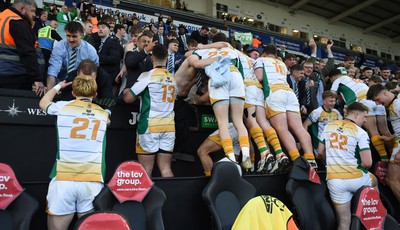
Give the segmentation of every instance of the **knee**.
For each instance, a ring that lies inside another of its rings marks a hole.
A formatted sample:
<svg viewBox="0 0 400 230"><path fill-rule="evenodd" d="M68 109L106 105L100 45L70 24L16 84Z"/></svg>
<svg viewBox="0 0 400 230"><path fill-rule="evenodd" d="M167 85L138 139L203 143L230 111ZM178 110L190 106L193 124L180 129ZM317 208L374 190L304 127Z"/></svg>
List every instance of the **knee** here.
<svg viewBox="0 0 400 230"><path fill-rule="evenodd" d="M197 153L198 156L201 157L208 156L209 154L210 153L206 150L201 148L198 148Z"/></svg>

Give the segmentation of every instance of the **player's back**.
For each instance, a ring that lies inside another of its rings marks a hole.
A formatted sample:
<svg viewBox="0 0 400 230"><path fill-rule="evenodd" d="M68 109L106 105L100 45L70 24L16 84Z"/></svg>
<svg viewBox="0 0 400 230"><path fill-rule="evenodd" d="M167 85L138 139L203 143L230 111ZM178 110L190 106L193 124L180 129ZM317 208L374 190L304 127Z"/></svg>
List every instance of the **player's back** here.
<svg viewBox="0 0 400 230"><path fill-rule="evenodd" d="M147 86L147 91L145 90L141 96L141 121L147 120L149 129L148 132L163 132L164 128L160 128L163 124L169 127L174 125L174 111L173 113L175 99L177 94L177 84L175 78L166 69L162 68L156 68L146 73L145 72L143 77L149 79L149 82ZM169 131L172 128L168 128Z"/></svg>
<svg viewBox="0 0 400 230"><path fill-rule="evenodd" d="M275 86L283 85L289 87L287 83L287 77L288 71L286 65L280 60L275 58L269 57L261 57L256 60L255 69L262 68L263 68L264 74L264 81L266 80L268 81L268 85L270 86L272 90L274 90L274 86L277 87Z"/></svg>
<svg viewBox="0 0 400 230"><path fill-rule="evenodd" d="M102 181L102 171L104 151L104 142L107 125L108 113L99 106L88 101L81 100L65 101L61 101L51 104L48 108L48 114L57 115L58 150L57 163L57 178L61 180L96 181Z"/></svg>
<svg viewBox="0 0 400 230"><path fill-rule="evenodd" d="M348 76L341 76L333 82L331 89L331 90L339 92L342 96L347 105L349 105L354 102L359 101L366 99L366 95L368 91L369 87L359 79L354 79Z"/></svg>
<svg viewBox="0 0 400 230"><path fill-rule="evenodd" d="M362 176L362 171L367 171L361 167L361 162L359 154L361 151L369 149L369 139L367 133L353 122L349 120L336 120L327 125L325 129L322 137L324 141L326 149L327 179L347 179L358 178Z"/></svg>
<svg viewBox="0 0 400 230"><path fill-rule="evenodd" d="M400 99L398 98L396 98L388 107L388 120L390 121L394 131L394 134L396 138L400 138Z"/></svg>

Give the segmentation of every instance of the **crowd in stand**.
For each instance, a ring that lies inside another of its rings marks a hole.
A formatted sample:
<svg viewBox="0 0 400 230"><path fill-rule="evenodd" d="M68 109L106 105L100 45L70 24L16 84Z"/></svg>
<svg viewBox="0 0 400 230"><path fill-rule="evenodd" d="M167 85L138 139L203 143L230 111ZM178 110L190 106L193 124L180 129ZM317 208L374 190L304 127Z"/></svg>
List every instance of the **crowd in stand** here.
<svg viewBox="0 0 400 230"><path fill-rule="evenodd" d="M89 120L73 113L67 116L78 116L69 122L78 126L72 129L70 138L84 139L80 131L90 126L92 130L105 131L106 123L112 122L112 107L118 103L130 103L141 99L140 118L137 130L136 151L139 160L151 176L155 161L164 177L172 177L171 153L179 147L175 142L181 142L187 127L179 125L186 124L184 110L189 104L211 104L218 122L218 131L210 135L197 150L206 176L210 176L213 162L209 155L222 149L230 162L241 162L244 171L256 171L260 173L284 173L291 162L303 156L314 170L318 168L316 160L327 159L328 179L339 179L358 178L361 172L366 185L375 185L374 181L368 181L366 171L371 165L370 158L369 139L382 161L390 162L387 182L400 201L400 179L398 175L398 105L393 103L397 99L393 96L399 92L398 81L400 74L383 65L378 68L362 67L364 59L362 49L358 50L360 57L346 56L343 63L336 67L331 49L333 42L326 44L328 60L317 58L317 46L312 38L308 44L312 52L309 58L299 57L286 51L284 46L277 48L271 44L256 44L260 47L245 47L237 41L229 39L215 28L203 27L189 34L184 26L174 24L172 17L160 15L157 22L141 23L135 14L127 15L119 12L97 8L90 0L71 7L62 6L60 12L55 4L47 8L35 17L36 5L30 0L16 0L12 6L0 14L2 31L5 38L0 49L0 88L32 90L32 83L37 96L44 96L40 106L50 114L59 115L69 112L61 106L72 106L64 103L52 104L53 98L58 96L60 101L70 101L77 97L74 106L95 107L100 111L91 125ZM49 203L50 211L57 215L71 212L58 206L52 190L70 185L55 184L53 179ZM58 160L54 178L74 178L56 171L68 165L63 154ZM336 197L340 191L329 188L336 203L345 205L349 203L348 197ZM384 88L368 93L369 88L377 84ZM344 151L345 156L338 159L335 150ZM392 122L394 133L389 131L387 119ZM260 154L259 161L255 167L255 152ZM88 177L82 177L77 181L93 181ZM54 219L48 226L55 226L60 223ZM340 170L346 171L346 176L338 175ZM83 213L91 209L82 208L77 211ZM338 205L339 215L345 206ZM348 222L340 220L340 224L347 226ZM388 114L380 103L388 107ZM103 182L100 177L96 177L96 182ZM89 159L77 157L83 162ZM339 170L342 163L348 165ZM389 94L392 102L386 101ZM105 110L109 118L103 116ZM347 122L338 122L344 118ZM361 126L368 132L362 131Z"/></svg>

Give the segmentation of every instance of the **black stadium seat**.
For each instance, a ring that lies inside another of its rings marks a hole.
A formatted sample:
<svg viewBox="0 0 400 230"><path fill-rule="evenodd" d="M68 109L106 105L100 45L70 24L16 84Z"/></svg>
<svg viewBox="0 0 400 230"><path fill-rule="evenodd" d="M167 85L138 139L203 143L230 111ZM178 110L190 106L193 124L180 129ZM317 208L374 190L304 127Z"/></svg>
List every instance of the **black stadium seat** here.
<svg viewBox="0 0 400 230"><path fill-rule="evenodd" d="M286 191L292 201L294 208L293 212L296 217L299 229L310 230L317 230L321 229L328 230L332 230L336 229L336 220L334 211L326 196L327 186L322 180L319 184L309 181L309 163L300 156L293 164L292 170L289 176L288 182L286 186Z"/></svg>
<svg viewBox="0 0 400 230"><path fill-rule="evenodd" d="M231 229L232 226L237 216L242 208L249 200L255 196L256 190L252 185L241 177L237 165L231 162L219 162L213 165L212 175L209 182L203 191L202 196L208 207L213 219L214 225L218 230L227 229Z"/></svg>

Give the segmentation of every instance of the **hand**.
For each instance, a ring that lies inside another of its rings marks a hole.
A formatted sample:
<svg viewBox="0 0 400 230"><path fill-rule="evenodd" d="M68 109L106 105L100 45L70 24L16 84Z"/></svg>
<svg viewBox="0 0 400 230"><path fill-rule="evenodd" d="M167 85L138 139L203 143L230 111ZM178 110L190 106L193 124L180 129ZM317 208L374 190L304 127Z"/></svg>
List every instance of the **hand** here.
<svg viewBox="0 0 400 230"><path fill-rule="evenodd" d="M118 83L120 82L122 78L126 75L127 72L126 67L124 64L123 66L118 74L115 79L115 82Z"/></svg>
<svg viewBox="0 0 400 230"><path fill-rule="evenodd" d="M154 41L152 42L151 42L144 48L147 53L151 52L153 50L154 46L158 44L158 41Z"/></svg>
<svg viewBox="0 0 400 230"><path fill-rule="evenodd" d="M70 85L72 85L73 82L66 82L66 80L63 81L58 83L59 86L60 84L61 88L62 89L63 89Z"/></svg>
<svg viewBox="0 0 400 230"><path fill-rule="evenodd" d="M309 81L306 85L306 89L308 89L314 86L314 81L313 80L309 80Z"/></svg>
<svg viewBox="0 0 400 230"><path fill-rule="evenodd" d="M176 61L175 60L175 65L177 65L183 60L180 59Z"/></svg>
<svg viewBox="0 0 400 230"><path fill-rule="evenodd" d="M309 48L316 49L317 46L313 38L310 38L309 41L308 45L311 47Z"/></svg>
<svg viewBox="0 0 400 230"><path fill-rule="evenodd" d="M334 43L331 39L329 43L328 41L327 48L327 50L330 51L332 46L333 46Z"/></svg>
<svg viewBox="0 0 400 230"><path fill-rule="evenodd" d="M305 106L303 104L300 109L300 112L303 114L307 114L307 110Z"/></svg>
<svg viewBox="0 0 400 230"><path fill-rule="evenodd" d="M132 41L128 41L130 42L127 42L125 48L125 52L130 51L132 51L134 49L135 45Z"/></svg>
<svg viewBox="0 0 400 230"><path fill-rule="evenodd" d="M382 135L381 137L380 135L380 139L386 142L390 142L390 141L394 140L394 135L386 136Z"/></svg>
<svg viewBox="0 0 400 230"><path fill-rule="evenodd" d="M43 96L45 93L45 88L43 83L41 82L34 82L35 86L36 87L35 92L37 96Z"/></svg>

